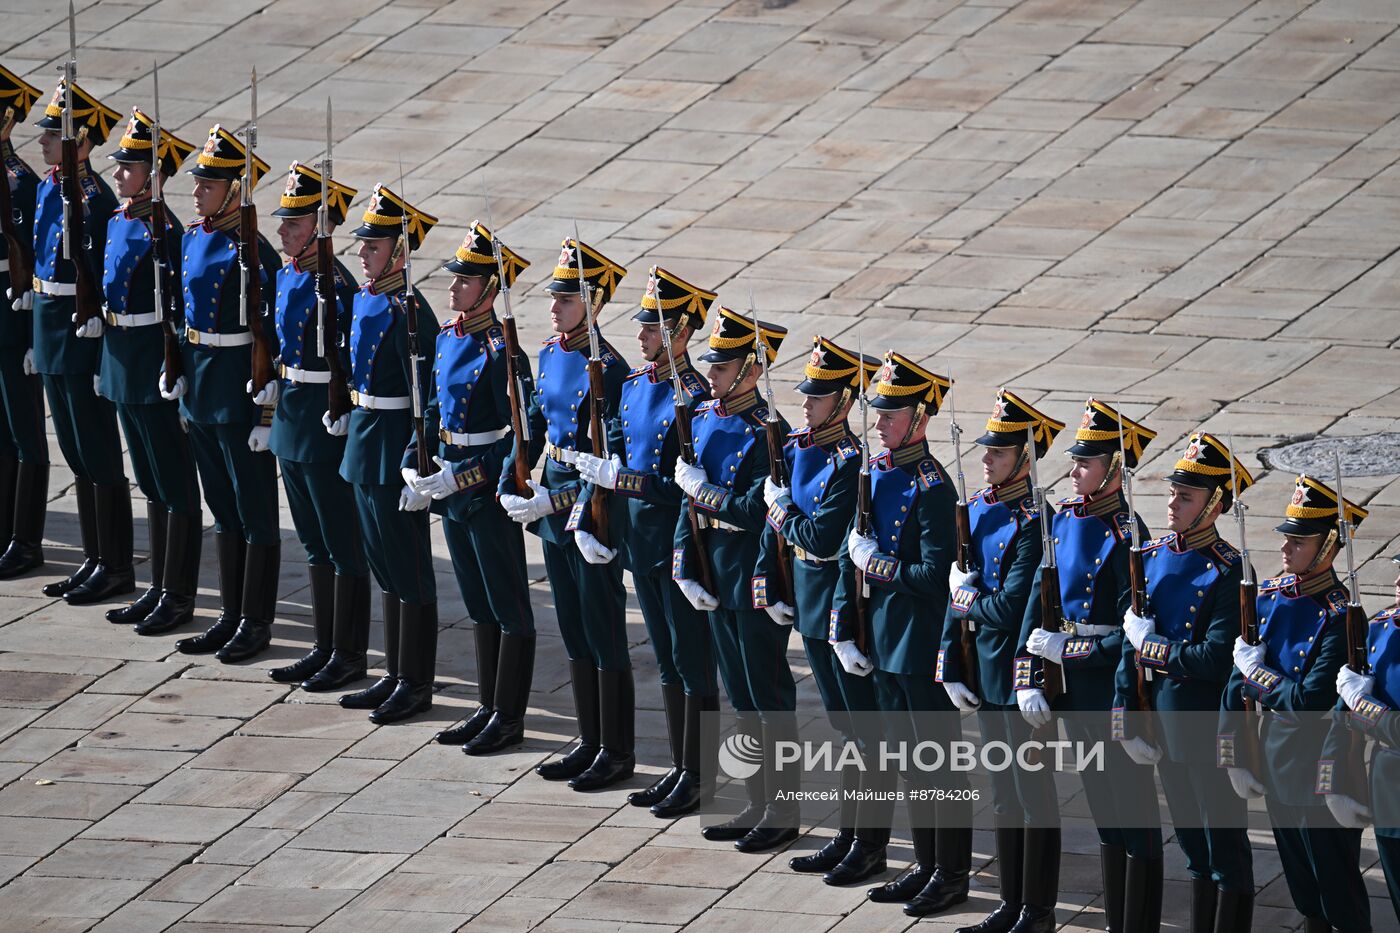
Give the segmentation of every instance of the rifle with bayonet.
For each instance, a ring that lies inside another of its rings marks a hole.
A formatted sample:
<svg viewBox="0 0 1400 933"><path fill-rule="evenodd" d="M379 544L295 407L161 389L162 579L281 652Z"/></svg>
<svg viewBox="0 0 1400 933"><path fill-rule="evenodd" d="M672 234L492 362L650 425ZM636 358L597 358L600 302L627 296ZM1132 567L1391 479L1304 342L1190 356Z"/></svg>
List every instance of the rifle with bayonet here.
<svg viewBox="0 0 1400 933"><path fill-rule="evenodd" d="M600 338L597 326L597 316L600 309L602 294L595 300L592 288L586 276L583 251L576 221L574 227L574 242L581 297L583 301L589 342L588 380L589 408L589 429L593 455L603 459L609 459L605 429L605 390ZM609 522L609 490L600 486L594 486L589 503L594 536L604 547L610 547Z"/></svg>
<svg viewBox="0 0 1400 933"><path fill-rule="evenodd" d="M24 236L17 223L7 169L0 169L5 175L4 184L0 184L0 232L5 239L10 286L10 298L17 299L29 289L33 271L32 238ZM5 124L16 120L16 110L7 106L1 119ZM7 140L4 145L11 148L11 143Z"/></svg>
<svg viewBox="0 0 1400 933"><path fill-rule="evenodd" d="M175 293L173 282L167 280L172 272L169 256L167 213L163 203L163 178L161 168L161 130L158 69L158 62L153 64L153 95L151 185L151 212L149 222L154 267L153 284L154 306L162 322L165 382L171 389L183 374L183 362L180 350L180 336L183 325L183 315L177 302L172 299Z"/></svg>
<svg viewBox="0 0 1400 933"><path fill-rule="evenodd" d="M488 222L491 226L491 246L497 269L497 281L501 303L500 319L506 347L506 374L511 426L515 440L512 469L517 495L534 494L529 486L530 472L528 449L530 438L526 387L520 368L521 352L516 322L510 304L510 284L505 267L501 245L497 237L489 197L486 201Z"/></svg>
<svg viewBox="0 0 1400 933"><path fill-rule="evenodd" d="M409 213L401 155L399 161L399 191L405 205L401 218L401 230L399 248L403 250L404 262L404 311L408 350L412 425L414 431L417 471L420 476L428 476L438 471L432 458L426 427L422 372L423 357L421 351L416 295L412 271L412 248L409 229Z"/></svg>
<svg viewBox="0 0 1400 933"><path fill-rule="evenodd" d="M1359 597L1353 542L1353 532L1346 510L1339 453L1334 452L1334 471L1338 516L1338 540L1346 558L1346 588L1348 596L1345 619L1347 665L1358 674L1369 675L1371 671L1367 651L1369 624ZM1364 771L1365 737L1361 730L1353 726L1350 731L1348 748L1347 787L1345 794L1364 804L1369 798L1369 787Z"/></svg>
<svg viewBox="0 0 1400 933"><path fill-rule="evenodd" d="M965 573L971 569L971 541L970 518L961 458L961 440L962 430L956 419L954 394L950 377L949 401L950 433L953 446L957 494L955 510L956 558L957 569ZM976 646L976 621L964 613L960 621L959 637L964 686L975 695L979 693L979 667Z"/></svg>
<svg viewBox="0 0 1400 933"><path fill-rule="evenodd" d="M251 119L245 131L245 167L240 183L240 217L237 252L240 269L239 324L248 327L252 336L251 359L251 382L255 394L276 378L273 362L275 353L263 322L261 284L261 259L256 206L252 199L256 167L254 149L257 143L257 85L255 68L251 75Z"/></svg>
<svg viewBox="0 0 1400 933"><path fill-rule="evenodd" d="M1027 426L1026 452L1030 465L1030 481L1037 514L1039 518L1043 552L1040 568L1040 628L1056 632L1060 631L1064 616L1054 537L1051 526L1051 515L1047 502L1047 490L1042 488L1038 480L1038 467L1034 434L1036 425ZM1043 658L1040 683L1047 702L1051 703L1064 692L1063 670L1058 663Z"/></svg>
<svg viewBox="0 0 1400 933"><path fill-rule="evenodd" d="M339 320L339 304L335 280L335 260L328 200L333 173L332 104L328 96L326 112L326 152L321 165L320 205L318 211L316 288L317 292L318 352L325 359L330 376L327 391L327 411L332 422L350 412L352 406L349 389L349 377L340 353Z"/></svg>
<svg viewBox="0 0 1400 933"><path fill-rule="evenodd" d="M1132 611L1141 617L1148 615L1145 572L1143 564L1141 534L1134 498L1134 476L1127 463L1125 435L1120 413L1118 425L1121 484L1128 510L1130 526L1129 574L1130 602ZM1155 721L1152 716L1151 698L1148 684L1152 679L1152 671L1142 663L1139 655L1136 666L1135 687L1137 706L1140 713L1141 737L1154 747L1158 747Z"/></svg>
<svg viewBox="0 0 1400 933"><path fill-rule="evenodd" d="M1235 518L1242 563L1242 576L1239 595L1240 617L1240 636L1247 645L1255 646L1261 643L1257 610L1257 585L1247 545L1245 515L1246 508L1241 501L1232 438L1227 437L1227 448L1231 451L1230 482L1232 497L1232 508ZM1247 693L1242 696L1245 715L1236 735L1236 761L1257 779L1264 779L1263 758L1258 729L1259 725L1252 714L1256 711L1256 705Z"/></svg>
<svg viewBox="0 0 1400 933"><path fill-rule="evenodd" d="M872 481L870 463L869 430L869 407L865 363L861 342L858 333L857 338L857 364L859 368L859 394L857 398L861 410L862 426L860 442L861 455L856 516L856 532L862 537L869 537L872 533ZM870 629L869 610L870 587L864 571L857 567L855 571L856 588L854 601L856 625L854 641L857 649L865 653Z"/></svg>
<svg viewBox="0 0 1400 933"><path fill-rule="evenodd" d="M749 289L749 308L751 321L754 329L754 364L762 366L767 414L765 424L770 476L774 484L781 487L789 486L784 450L785 442L784 432L776 408L771 379L771 370L766 352L767 346L754 307L753 292ZM790 607L796 607L794 591L791 546L781 535L776 535L775 542L778 599Z"/></svg>
<svg viewBox="0 0 1400 933"><path fill-rule="evenodd" d="M79 140L74 126L73 111L73 89L77 76L75 16L71 0L69 7L69 32L70 56L64 67L64 97L61 124L60 186L63 210L62 229L62 256L72 264L74 271L74 324L80 327L93 318L101 316L101 290L85 253L87 238L83 230L86 207L86 201L80 179Z"/></svg>
<svg viewBox="0 0 1400 933"><path fill-rule="evenodd" d="M672 334L661 307L658 295L658 323L670 371L673 392L674 420L681 459L692 466L697 463L691 427L691 410L682 386L676 363L672 341ZM694 541L699 583L705 591L712 594L716 592L711 562L705 539L706 524L691 502L686 500L683 504Z"/></svg>

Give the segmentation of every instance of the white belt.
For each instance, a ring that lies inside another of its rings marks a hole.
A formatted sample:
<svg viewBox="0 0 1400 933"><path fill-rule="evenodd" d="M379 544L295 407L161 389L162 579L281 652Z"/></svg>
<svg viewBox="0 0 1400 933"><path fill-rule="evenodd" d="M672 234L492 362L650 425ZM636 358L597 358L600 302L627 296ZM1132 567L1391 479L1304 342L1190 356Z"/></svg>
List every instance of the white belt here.
<svg viewBox="0 0 1400 933"><path fill-rule="evenodd" d="M394 397L369 395L371 394L351 391L351 402L358 407L369 410L408 410L411 406L411 396Z"/></svg>
<svg viewBox="0 0 1400 933"><path fill-rule="evenodd" d="M3 259L0 259L0 272L9 272L9 263L7 258Z"/></svg>
<svg viewBox="0 0 1400 933"><path fill-rule="evenodd" d="M32 290L37 293L55 296L72 296L76 294L76 284L47 281L35 276L32 281Z"/></svg>
<svg viewBox="0 0 1400 933"><path fill-rule="evenodd" d="M743 533L744 529L734 525L705 516L706 526L709 528L738 533Z"/></svg>
<svg viewBox="0 0 1400 933"><path fill-rule="evenodd" d="M793 546L794 556L801 560L820 563L833 561L837 559L836 557L822 557L799 547Z"/></svg>
<svg viewBox="0 0 1400 933"><path fill-rule="evenodd" d="M212 332L203 332L187 326L185 333L187 342L193 345L206 346L212 348L230 348L253 344L253 337L251 332L224 334Z"/></svg>
<svg viewBox="0 0 1400 933"><path fill-rule="evenodd" d="M439 429L439 439L445 443L455 446L470 447L491 444L505 437L509 432L509 428L503 427L494 431L474 433L462 433L452 432L445 429Z"/></svg>
<svg viewBox="0 0 1400 933"><path fill-rule="evenodd" d="M132 315L128 314L119 314L108 311L105 307L103 316L105 323L109 326L124 328L131 328L154 325L160 323L162 319L160 312L150 312Z"/></svg>
<svg viewBox="0 0 1400 933"><path fill-rule="evenodd" d="M1076 635L1080 637L1103 637L1114 633L1120 627L1112 625L1099 625L1075 622L1074 625Z"/></svg>
<svg viewBox="0 0 1400 933"><path fill-rule="evenodd" d="M579 452L573 449L563 448L548 442L545 445L545 454L557 463L572 468L577 462Z"/></svg>
<svg viewBox="0 0 1400 933"><path fill-rule="evenodd" d="M283 364L280 368L280 375L292 383L323 384L328 384L331 379L330 371L313 371L290 366Z"/></svg>

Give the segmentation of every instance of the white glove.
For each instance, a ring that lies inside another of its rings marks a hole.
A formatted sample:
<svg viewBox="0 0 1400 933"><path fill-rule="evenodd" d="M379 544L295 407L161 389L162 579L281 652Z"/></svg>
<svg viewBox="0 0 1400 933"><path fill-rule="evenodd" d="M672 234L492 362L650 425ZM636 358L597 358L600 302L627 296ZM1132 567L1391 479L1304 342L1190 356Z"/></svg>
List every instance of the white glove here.
<svg viewBox="0 0 1400 933"><path fill-rule="evenodd" d="M868 676L873 670L873 666L866 655L857 648L852 640L833 642L832 647L844 671L850 675L863 677Z"/></svg>
<svg viewBox="0 0 1400 933"><path fill-rule="evenodd" d="M848 554L858 570L865 572L871 559L878 553L878 544L872 536L862 535L853 528L848 535L847 542Z"/></svg>
<svg viewBox="0 0 1400 933"><path fill-rule="evenodd" d="M1154 766L1162 759L1162 751L1148 743L1144 738L1135 737L1120 741L1121 746L1130 759L1139 765Z"/></svg>
<svg viewBox="0 0 1400 933"><path fill-rule="evenodd" d="M440 468L437 472L422 477L416 470L406 469L403 474L406 481L419 496L427 496L435 500L445 499L459 491L452 466L441 458L434 456L432 461Z"/></svg>
<svg viewBox="0 0 1400 933"><path fill-rule="evenodd" d="M964 571L959 569L955 561L950 567L949 574L950 591L955 591L964 586L975 588L980 578L980 572L975 569Z"/></svg>
<svg viewBox="0 0 1400 933"><path fill-rule="evenodd" d="M280 381L274 378L255 393L251 380L246 383L246 391L253 396L253 402L259 406L272 406L276 404L280 396Z"/></svg>
<svg viewBox="0 0 1400 933"><path fill-rule="evenodd" d="M72 322L76 325L76 337L90 339L101 337L104 329L103 321L100 316L93 316L84 323L78 326L77 321L78 316L75 312L71 317Z"/></svg>
<svg viewBox="0 0 1400 933"><path fill-rule="evenodd" d="M260 425L252 428L248 440L248 445L251 451L255 452L263 452L268 450L268 446L270 435L270 426L264 426Z"/></svg>
<svg viewBox="0 0 1400 933"><path fill-rule="evenodd" d="M574 533L574 541L576 546L588 563L598 565L609 563L617 556L617 550L605 546L593 535L578 528Z"/></svg>
<svg viewBox="0 0 1400 933"><path fill-rule="evenodd" d="M30 311L33 307L33 291L27 290L14 300L12 306L14 311Z"/></svg>
<svg viewBox="0 0 1400 933"><path fill-rule="evenodd" d="M1329 811L1342 828L1351 829L1362 829L1372 821L1373 817L1369 808L1349 796L1337 794L1326 794L1324 800Z"/></svg>
<svg viewBox="0 0 1400 933"><path fill-rule="evenodd" d="M1068 633L1051 631L1043 628L1035 628L1027 639L1027 649L1030 653L1041 657L1053 663L1058 664L1062 662L1064 649L1070 637Z"/></svg>
<svg viewBox="0 0 1400 933"><path fill-rule="evenodd" d="M1052 721L1052 712L1042 689L1021 689L1016 692L1017 703L1024 718L1034 729L1046 725Z"/></svg>
<svg viewBox="0 0 1400 933"><path fill-rule="evenodd" d="M1123 628L1126 636L1136 651L1141 651L1142 645L1146 638L1155 632L1155 618L1139 616L1130 609L1125 612Z"/></svg>
<svg viewBox="0 0 1400 933"><path fill-rule="evenodd" d="M781 601L777 601L765 607L765 610L775 624L782 625L793 625L795 618L795 610L789 605Z"/></svg>
<svg viewBox="0 0 1400 933"><path fill-rule="evenodd" d="M1264 787L1247 769L1235 767L1227 768L1228 776L1233 789L1237 796L1245 800L1263 797L1266 792Z"/></svg>
<svg viewBox="0 0 1400 933"><path fill-rule="evenodd" d="M1234 666L1243 674L1247 676L1265 660L1265 648L1263 644L1251 645L1245 642L1243 638L1237 636L1233 648L1233 658Z"/></svg>
<svg viewBox="0 0 1400 933"><path fill-rule="evenodd" d="M348 434L348 425L350 416L348 412L333 420L331 419L329 411L323 413L322 422L325 429L331 436L340 437Z"/></svg>
<svg viewBox="0 0 1400 933"><path fill-rule="evenodd" d="M187 380L183 375L177 378L173 388L167 388L165 373L162 373L158 381L158 390L163 399L170 401L174 401L179 399L185 395L187 391Z"/></svg>
<svg viewBox="0 0 1400 933"><path fill-rule="evenodd" d="M942 685L948 696L957 709L964 712L976 711L981 705L981 700L970 690L964 685L955 681L946 681Z"/></svg>
<svg viewBox="0 0 1400 933"><path fill-rule="evenodd" d="M687 579L681 579L675 581L683 594L696 610L706 612L716 609L719 605L718 600L701 586L698 581Z"/></svg>
<svg viewBox="0 0 1400 933"><path fill-rule="evenodd" d="M1348 665L1344 665L1339 669L1336 681L1336 688L1339 696L1348 707L1354 710L1361 698L1370 694L1374 686L1374 677L1360 674Z"/></svg>
<svg viewBox="0 0 1400 933"><path fill-rule="evenodd" d="M763 498L766 506L770 508L775 504L777 500L781 497L790 495L790 487L777 485L770 476L765 478Z"/></svg>
<svg viewBox="0 0 1400 933"><path fill-rule="evenodd" d="M554 509L548 490L531 478L527 483L534 492L533 497L529 498L508 494L500 495L500 502L510 518L518 523L527 524L553 513Z"/></svg>
<svg viewBox="0 0 1400 933"><path fill-rule="evenodd" d="M610 489L615 489L622 466L620 457L616 455L606 460L590 454L580 452L577 457L575 465L583 478L594 485Z"/></svg>
<svg viewBox="0 0 1400 933"><path fill-rule="evenodd" d="M415 512L427 509L432 500L430 496L420 496L411 487L406 485L402 490L399 499L398 507L401 511L410 512Z"/></svg>
<svg viewBox="0 0 1400 933"><path fill-rule="evenodd" d="M702 485L708 482L708 476L703 468L686 463L683 459L678 458L673 475L676 482L689 497L696 498Z"/></svg>
<svg viewBox="0 0 1400 933"><path fill-rule="evenodd" d="M25 375L35 375L37 371L34 362L34 352L32 348L26 350L23 358L22 365L23 371Z"/></svg>

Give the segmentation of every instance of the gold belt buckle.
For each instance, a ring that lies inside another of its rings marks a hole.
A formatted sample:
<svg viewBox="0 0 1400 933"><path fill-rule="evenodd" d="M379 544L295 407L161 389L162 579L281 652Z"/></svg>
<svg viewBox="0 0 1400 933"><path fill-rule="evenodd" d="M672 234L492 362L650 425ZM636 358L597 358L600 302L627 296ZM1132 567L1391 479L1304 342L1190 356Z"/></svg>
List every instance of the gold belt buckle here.
<svg viewBox="0 0 1400 933"><path fill-rule="evenodd" d="M1073 636L1077 634L1077 628L1075 623L1069 620L1061 619L1060 632Z"/></svg>
<svg viewBox="0 0 1400 933"><path fill-rule="evenodd" d="M350 394L351 400L353 405L360 406L361 393L357 390L351 390Z"/></svg>
<svg viewBox="0 0 1400 933"><path fill-rule="evenodd" d="M451 444L450 434L452 433L445 428L440 428L438 434L440 442Z"/></svg>
<svg viewBox="0 0 1400 933"><path fill-rule="evenodd" d="M32 278L32 290L37 293L43 293L42 288L42 281L36 274Z"/></svg>

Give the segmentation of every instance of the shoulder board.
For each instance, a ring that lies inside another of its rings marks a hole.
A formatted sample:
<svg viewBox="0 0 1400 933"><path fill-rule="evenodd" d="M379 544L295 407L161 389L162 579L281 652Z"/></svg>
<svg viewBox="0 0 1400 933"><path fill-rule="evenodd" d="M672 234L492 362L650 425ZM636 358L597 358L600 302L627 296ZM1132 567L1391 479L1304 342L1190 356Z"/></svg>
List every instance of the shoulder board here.
<svg viewBox="0 0 1400 933"><path fill-rule="evenodd" d="M1339 587L1327 593L1324 598L1329 607L1334 615L1345 616L1349 599L1349 595L1347 591L1344 587Z"/></svg>
<svg viewBox="0 0 1400 933"><path fill-rule="evenodd" d="M650 366L643 366L645 367L634 368L630 370L625 378L631 380L647 374L651 368Z"/></svg>
<svg viewBox="0 0 1400 933"><path fill-rule="evenodd" d="M1225 541L1216 541L1210 548L1210 552L1221 565L1223 569L1231 567L1240 560L1241 554L1234 546Z"/></svg>
<svg viewBox="0 0 1400 933"><path fill-rule="evenodd" d="M1267 579L1260 581L1258 588L1261 593L1270 591L1279 590L1291 583L1292 579L1292 575L1286 575Z"/></svg>
<svg viewBox="0 0 1400 933"><path fill-rule="evenodd" d="M89 174L81 174L79 179L84 192L85 197L90 200L100 196L101 192L101 187L95 175Z"/></svg>
<svg viewBox="0 0 1400 933"><path fill-rule="evenodd" d="M485 332L487 345L493 356L503 352L506 346L504 335L503 327L499 325L494 325Z"/></svg>
<svg viewBox="0 0 1400 933"><path fill-rule="evenodd" d="M1133 521L1132 515L1128 511L1124 510L1115 513L1108 519L1118 541L1131 540Z"/></svg>
<svg viewBox="0 0 1400 933"><path fill-rule="evenodd" d="M1034 495L1028 494L1019 501L1018 508L1028 519L1036 511L1036 501Z"/></svg>
<svg viewBox="0 0 1400 933"><path fill-rule="evenodd" d="M708 412L718 409L719 401L714 399L710 399L697 406L697 412Z"/></svg>
<svg viewBox="0 0 1400 933"><path fill-rule="evenodd" d="M842 462L859 456L860 452L860 448L857 442L852 437L846 437L838 441L834 449L834 455Z"/></svg>
<svg viewBox="0 0 1400 933"><path fill-rule="evenodd" d="M811 429L807 427L801 427L787 433L786 438L789 440L798 440L811 433Z"/></svg>
<svg viewBox="0 0 1400 933"><path fill-rule="evenodd" d="M887 469L891 458L890 451L884 451L869 458L869 463L872 469L878 469L882 470Z"/></svg>
<svg viewBox="0 0 1400 933"><path fill-rule="evenodd" d="M1081 504L1084 500L1084 496L1073 496L1064 498L1058 500L1056 504L1059 506L1071 506Z"/></svg>
<svg viewBox="0 0 1400 933"><path fill-rule="evenodd" d="M743 413L745 419L751 423L757 426L765 424L768 416L768 408L764 405L757 405Z"/></svg>
<svg viewBox="0 0 1400 933"><path fill-rule="evenodd" d="M605 366L610 366L625 365L622 359L610 345L605 341L601 341L599 354L601 360Z"/></svg>
<svg viewBox="0 0 1400 933"><path fill-rule="evenodd" d="M968 500L969 504L976 502L980 502L984 501L988 489L984 487L975 491L968 496Z"/></svg>
<svg viewBox="0 0 1400 933"><path fill-rule="evenodd" d="M4 159L5 166L11 173L15 175L17 180L35 174L24 160L15 152L8 142L5 147L6 151Z"/></svg>
<svg viewBox="0 0 1400 933"><path fill-rule="evenodd" d="M681 372L680 379L682 386L693 399L705 395L708 391L708 384L694 370L686 369Z"/></svg>
<svg viewBox="0 0 1400 933"><path fill-rule="evenodd" d="M351 280L346 272L337 261L333 266L333 273L334 285L337 287L343 287L351 284Z"/></svg>
<svg viewBox="0 0 1400 933"><path fill-rule="evenodd" d="M917 476L920 490L927 490L942 484L943 480L943 475L936 460L930 458L919 463L917 467Z"/></svg>
<svg viewBox="0 0 1400 933"><path fill-rule="evenodd" d="M1373 617L1372 622L1383 622L1400 617L1400 607L1392 607L1378 613Z"/></svg>
<svg viewBox="0 0 1400 933"><path fill-rule="evenodd" d="M547 346L561 344L563 340L563 335L554 334L542 342L542 346Z"/></svg>
<svg viewBox="0 0 1400 933"><path fill-rule="evenodd" d="M1175 532L1171 532L1160 537L1149 540L1143 544L1141 550L1144 552L1155 549L1167 544L1175 539Z"/></svg>

